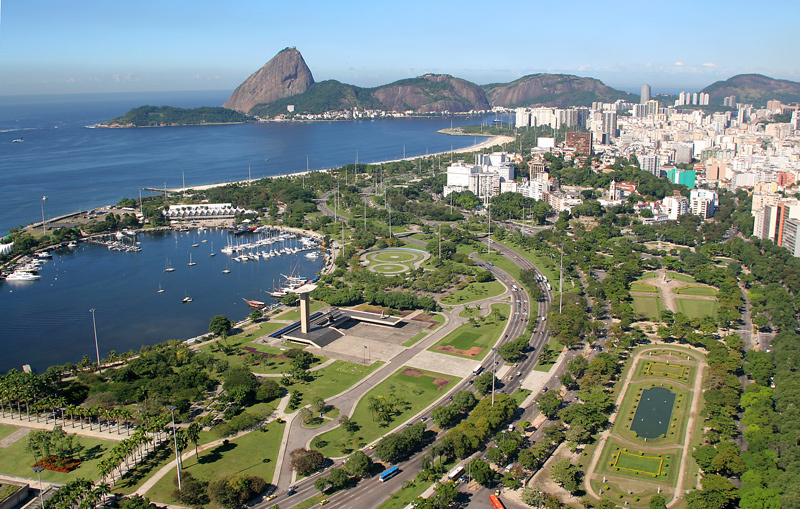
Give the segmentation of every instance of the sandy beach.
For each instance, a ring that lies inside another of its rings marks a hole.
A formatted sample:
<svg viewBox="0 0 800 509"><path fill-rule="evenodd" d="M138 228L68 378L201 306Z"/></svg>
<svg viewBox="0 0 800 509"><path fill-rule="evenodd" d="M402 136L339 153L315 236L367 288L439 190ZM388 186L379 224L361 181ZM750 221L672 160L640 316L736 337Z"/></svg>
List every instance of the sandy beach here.
<svg viewBox="0 0 800 509"><path fill-rule="evenodd" d="M469 133L459 134L452 132L449 129L440 131L444 134L453 135L471 136L476 137L482 136L488 138L484 141L474 145L450 151L431 153L424 156L418 156L368 163L363 163L370 165L378 165L401 161L409 161L424 157L453 154L474 152L515 141L514 137L501 135L497 136L476 134ZM188 186L184 188L170 188L166 189L167 192L176 193L191 190L195 190L200 191L227 185L240 184L245 184L260 179L246 180L228 181L196 186ZM268 179L290 177L299 177L305 174L316 172L327 172L334 168L323 169L306 171L263 177Z"/></svg>

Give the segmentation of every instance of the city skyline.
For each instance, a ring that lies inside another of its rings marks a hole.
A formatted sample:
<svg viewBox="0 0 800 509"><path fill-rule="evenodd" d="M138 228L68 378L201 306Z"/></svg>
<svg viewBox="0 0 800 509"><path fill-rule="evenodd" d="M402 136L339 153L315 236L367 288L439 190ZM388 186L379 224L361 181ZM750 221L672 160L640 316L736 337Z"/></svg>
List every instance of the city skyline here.
<svg viewBox="0 0 800 509"><path fill-rule="evenodd" d="M770 38L736 37L736 29L749 5L739 1L700 4L680 1L670 5L670 11L651 18L638 2L622 1L605 4L579 0L570 6L569 14L551 5L535 5L520 1L507 2L501 11L487 14L478 2L423 3L419 1L377 6L360 1L332 4L315 2L303 7L246 1L231 5L180 0L159 3L152 1L120 4L91 0L67 4L51 0L5 4L0 12L0 95L63 93L204 90L232 90L285 46L295 46L303 55L317 82L332 79L368 88L427 73L449 74L480 84L511 81L528 74L548 72L594 77L613 87L638 94L643 83L651 85L653 94L698 91L716 81L746 73L757 73L780 79L800 80L800 55L780 50L791 45L791 22L800 6L788 1L771 4L784 14L770 19Z"/></svg>

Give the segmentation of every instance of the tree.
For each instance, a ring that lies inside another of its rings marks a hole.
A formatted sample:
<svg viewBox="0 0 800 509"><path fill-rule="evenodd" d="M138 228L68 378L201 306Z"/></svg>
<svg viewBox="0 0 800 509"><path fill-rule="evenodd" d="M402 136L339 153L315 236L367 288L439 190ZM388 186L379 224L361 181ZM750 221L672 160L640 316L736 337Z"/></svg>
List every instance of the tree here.
<svg viewBox="0 0 800 509"><path fill-rule="evenodd" d="M656 494L651 497L649 503L649 509L666 509L667 507L665 498L661 494Z"/></svg>
<svg viewBox="0 0 800 509"><path fill-rule="evenodd" d="M543 491L542 487L536 484L534 484L522 490L521 498L524 503L532 507L539 509L544 508L547 500L547 494Z"/></svg>
<svg viewBox="0 0 800 509"><path fill-rule="evenodd" d="M289 293L281 299L281 303L284 305L289 306L295 306L299 301L299 296L295 293Z"/></svg>
<svg viewBox="0 0 800 509"><path fill-rule="evenodd" d="M202 426L197 422L192 422L186 429L186 433L187 437L195 446L196 459L199 459L198 448L198 444L200 437L200 433L202 430Z"/></svg>
<svg viewBox="0 0 800 509"><path fill-rule="evenodd" d="M263 491L266 485L264 479L254 476L249 476L245 474L236 474L231 476L219 478L210 482L208 486L208 490L209 498L217 504L227 509L233 509L243 505L258 494Z"/></svg>
<svg viewBox="0 0 800 509"><path fill-rule="evenodd" d="M327 489L329 482L327 478L323 477L318 477L314 482L314 486L318 491L323 492Z"/></svg>
<svg viewBox="0 0 800 509"><path fill-rule="evenodd" d="M324 457L319 451L300 448L290 452L291 462L290 461L291 467L301 475L308 475L318 470L324 463Z"/></svg>
<svg viewBox="0 0 800 509"><path fill-rule="evenodd" d="M549 391L536 397L536 401L540 411L549 418L555 417L562 403L560 396L554 391Z"/></svg>
<svg viewBox="0 0 800 509"><path fill-rule="evenodd" d="M552 480L560 485L569 492L573 493L577 491L580 485L581 470L567 459L562 459L555 463L551 469Z"/></svg>
<svg viewBox="0 0 800 509"><path fill-rule="evenodd" d="M374 465L372 459L363 452L359 450L350 455L350 456L344 464L345 469L352 477L363 477L368 475L372 470Z"/></svg>
<svg viewBox="0 0 800 509"><path fill-rule="evenodd" d="M475 481L484 486L491 484L495 479L497 475L495 471L491 468L489 464L479 459L475 459L470 464L470 472Z"/></svg>
<svg viewBox="0 0 800 509"><path fill-rule="evenodd" d="M263 312L259 309L253 309L250 314L249 317L252 322L256 322L263 317Z"/></svg>
<svg viewBox="0 0 800 509"><path fill-rule="evenodd" d="M473 385L478 392L485 395L491 392L493 384L496 385L497 383L497 379L492 371L487 371L474 379Z"/></svg>
<svg viewBox="0 0 800 509"><path fill-rule="evenodd" d="M224 315L215 315L211 320L209 326L209 331L216 335L226 338L232 328L232 324L230 320Z"/></svg>

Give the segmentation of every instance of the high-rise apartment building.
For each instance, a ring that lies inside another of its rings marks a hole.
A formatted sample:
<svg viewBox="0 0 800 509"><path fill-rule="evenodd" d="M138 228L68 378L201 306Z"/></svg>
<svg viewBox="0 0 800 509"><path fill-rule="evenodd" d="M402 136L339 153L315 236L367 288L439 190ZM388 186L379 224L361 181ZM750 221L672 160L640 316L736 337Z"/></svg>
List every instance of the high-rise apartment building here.
<svg viewBox="0 0 800 509"><path fill-rule="evenodd" d="M609 135L609 137L615 138L617 135L617 112L611 111L603 111L602 132Z"/></svg>
<svg viewBox="0 0 800 509"><path fill-rule="evenodd" d="M650 99L651 93L651 89L650 85L642 85L641 90L641 95L640 104L646 104Z"/></svg>

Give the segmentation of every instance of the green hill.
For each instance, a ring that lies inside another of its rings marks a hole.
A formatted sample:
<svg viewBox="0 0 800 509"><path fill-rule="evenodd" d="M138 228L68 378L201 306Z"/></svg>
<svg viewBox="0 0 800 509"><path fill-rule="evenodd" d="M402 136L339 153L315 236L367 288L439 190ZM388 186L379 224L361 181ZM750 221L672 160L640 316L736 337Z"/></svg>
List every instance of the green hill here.
<svg viewBox="0 0 800 509"><path fill-rule="evenodd" d="M363 109L386 109L379 101L372 96L370 89L345 84L335 80L328 80L313 84L303 93L278 100L268 104L258 104L249 111L251 115L262 117L272 117L282 114L288 114L287 105L294 105L294 114L313 114L332 111L356 108Z"/></svg>
<svg viewBox="0 0 800 509"><path fill-rule="evenodd" d="M203 107L191 109L187 109L165 106L157 107L147 105L132 109L122 116L103 123L101 126L110 127L145 127L191 125L238 123L253 121L253 118L230 109L221 107Z"/></svg>
<svg viewBox="0 0 800 509"><path fill-rule="evenodd" d="M746 103L764 107L769 100L778 100L784 103L800 102L800 83L787 80L776 79L758 74L744 74L735 76L723 81L718 81L700 91L710 95L712 102L721 104L725 97L735 95L738 103Z"/></svg>

